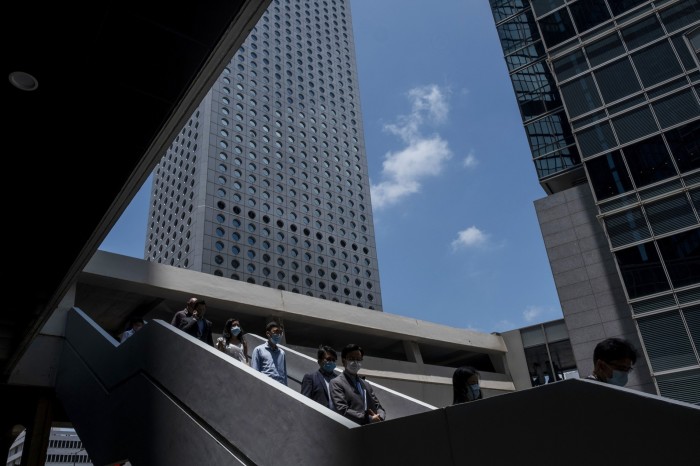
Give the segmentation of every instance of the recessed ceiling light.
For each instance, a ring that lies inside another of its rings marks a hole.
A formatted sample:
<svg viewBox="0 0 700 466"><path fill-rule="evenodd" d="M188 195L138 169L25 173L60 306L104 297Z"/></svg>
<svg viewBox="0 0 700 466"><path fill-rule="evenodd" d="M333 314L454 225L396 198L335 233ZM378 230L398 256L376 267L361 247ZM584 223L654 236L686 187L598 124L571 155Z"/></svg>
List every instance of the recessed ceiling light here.
<svg viewBox="0 0 700 466"><path fill-rule="evenodd" d="M33 76L27 73L18 71L10 73L9 77L9 81L16 87L21 90L26 91L32 91L38 89L38 83L37 79Z"/></svg>

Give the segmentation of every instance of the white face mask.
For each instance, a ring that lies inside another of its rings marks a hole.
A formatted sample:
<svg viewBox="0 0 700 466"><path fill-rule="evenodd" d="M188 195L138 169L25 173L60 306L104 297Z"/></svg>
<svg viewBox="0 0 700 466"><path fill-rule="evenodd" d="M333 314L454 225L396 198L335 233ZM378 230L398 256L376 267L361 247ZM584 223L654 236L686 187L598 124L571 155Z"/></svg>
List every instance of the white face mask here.
<svg viewBox="0 0 700 466"><path fill-rule="evenodd" d="M359 361L348 361L345 367L345 371L346 370L351 374L355 375L361 369L362 365L363 364Z"/></svg>

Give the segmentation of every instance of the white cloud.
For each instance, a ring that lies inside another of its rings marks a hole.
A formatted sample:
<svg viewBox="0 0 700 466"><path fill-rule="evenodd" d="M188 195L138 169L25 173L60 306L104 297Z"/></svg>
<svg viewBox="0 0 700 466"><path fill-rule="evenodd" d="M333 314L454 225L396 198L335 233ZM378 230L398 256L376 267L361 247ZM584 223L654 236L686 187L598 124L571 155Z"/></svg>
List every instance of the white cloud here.
<svg viewBox="0 0 700 466"><path fill-rule="evenodd" d="M465 158L463 161L463 165L464 167L469 169L474 168L479 164L479 162L475 155L471 151Z"/></svg>
<svg viewBox="0 0 700 466"><path fill-rule="evenodd" d="M411 114L398 116L396 123L385 125L384 130L399 137L407 146L397 152L389 152L385 155L380 183L371 185L371 195L374 208L383 208L398 202L408 195L419 192L421 188L421 180L427 177L439 175L443 170L445 162L451 158L452 153L447 142L437 134L427 137L421 134L421 127L427 123L435 124L444 122L448 117L449 107L444 93L436 84L409 90L408 96L412 104Z"/></svg>
<svg viewBox="0 0 700 466"><path fill-rule="evenodd" d="M426 111L430 117L436 122L442 122L446 120L449 111L445 96L443 92L438 86L433 84L425 87L411 89L408 94L412 101L413 107L413 114L420 114Z"/></svg>
<svg viewBox="0 0 700 466"><path fill-rule="evenodd" d="M532 305L528 305L522 314L524 321L527 323L538 321L542 322L543 321L550 320L557 317L560 313L555 309L550 307L545 307Z"/></svg>
<svg viewBox="0 0 700 466"><path fill-rule="evenodd" d="M488 239L488 235L481 231L476 226L472 226L464 230L458 232L458 237L451 243L453 250L472 247L476 247L484 245Z"/></svg>
<svg viewBox="0 0 700 466"><path fill-rule="evenodd" d="M523 319L527 322L533 322L539 316L542 314L543 310L542 308L535 306L528 306L523 312Z"/></svg>
<svg viewBox="0 0 700 466"><path fill-rule="evenodd" d="M499 332L503 332L517 328L516 327L516 325L510 321L506 319L499 321L495 323L494 327L494 331Z"/></svg>

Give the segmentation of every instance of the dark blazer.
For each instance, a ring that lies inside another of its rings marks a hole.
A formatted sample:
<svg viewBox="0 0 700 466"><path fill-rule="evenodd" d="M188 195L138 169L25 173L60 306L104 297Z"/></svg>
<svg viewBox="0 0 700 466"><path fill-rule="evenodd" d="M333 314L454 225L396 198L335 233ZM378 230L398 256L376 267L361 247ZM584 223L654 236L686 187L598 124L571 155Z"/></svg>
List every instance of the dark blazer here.
<svg viewBox="0 0 700 466"><path fill-rule="evenodd" d="M198 321L191 316L186 316L181 319L179 328L186 333L212 346L213 346L212 327L212 322L204 318L204 330L200 333Z"/></svg>
<svg viewBox="0 0 700 466"><path fill-rule="evenodd" d="M356 386L354 377L344 373L334 379L330 383L331 395L334 405L335 410L349 419L359 424L363 425L369 422L368 414L364 408L364 398ZM367 404L367 409L379 415L383 421L386 416L385 411L371 388L370 384L359 378L360 383L366 394Z"/></svg>
<svg viewBox="0 0 700 466"><path fill-rule="evenodd" d="M324 376L321 369L314 372L305 374L303 377L301 387L301 393L305 396L327 407L329 406L329 392L327 388ZM329 380L335 379L338 375L334 373L329 376Z"/></svg>
<svg viewBox="0 0 700 466"><path fill-rule="evenodd" d="M171 322L171 325L181 329L183 324L183 319L187 318L192 316L192 314L188 312L187 308L184 309L175 313Z"/></svg>

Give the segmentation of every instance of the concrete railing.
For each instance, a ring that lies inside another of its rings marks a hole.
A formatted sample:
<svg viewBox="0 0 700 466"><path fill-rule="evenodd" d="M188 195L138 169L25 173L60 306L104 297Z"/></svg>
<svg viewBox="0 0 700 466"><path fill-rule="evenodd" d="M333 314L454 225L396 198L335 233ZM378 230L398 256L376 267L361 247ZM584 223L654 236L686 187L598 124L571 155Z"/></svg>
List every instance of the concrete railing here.
<svg viewBox="0 0 700 466"><path fill-rule="evenodd" d="M243 464L271 465L324 464L352 465L354 456L349 449L348 435L359 426L213 348L161 321L151 321L140 331L120 345L79 310L73 309L67 317L65 346L57 376L57 394L95 463L101 465L129 459L133 464L149 466ZM323 442L309 432L323 432Z"/></svg>
<svg viewBox="0 0 700 466"><path fill-rule="evenodd" d="M358 425L299 394L301 377L319 367L312 358L285 347L290 384L288 388L219 351L159 320L152 321L121 345L77 308L69 312L66 323L66 347L62 355L57 380L57 392L96 465L129 459L136 464L197 464L197 457L207 457L207 464L229 464L233 461L242 464L353 464L351 452L346 452L348 436ZM391 419L431 410L433 407L380 386L372 385ZM308 432L323 432L331 436L320 449L317 442ZM259 336L247 335L250 350L263 341ZM303 419L304 430L297 428Z"/></svg>
<svg viewBox="0 0 700 466"><path fill-rule="evenodd" d="M585 465L596 464L673 465L696 464L698 455L697 440L700 436L700 407L589 380L569 380L464 404L446 407L361 427L229 357L161 321L153 321L120 346L78 309L69 313L66 330L66 343L57 375L57 393L96 466L129 459L136 465L307 465L314 466L445 465Z"/></svg>

